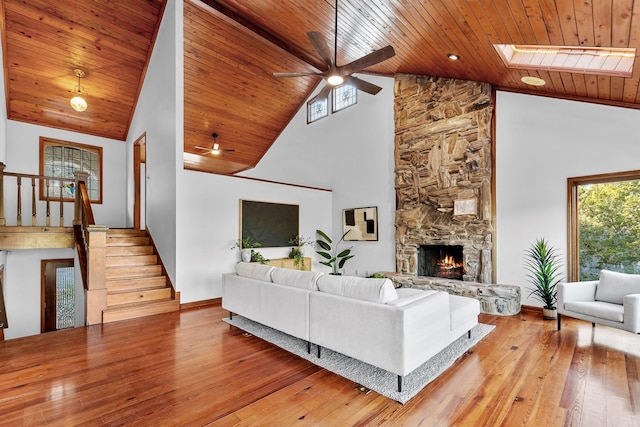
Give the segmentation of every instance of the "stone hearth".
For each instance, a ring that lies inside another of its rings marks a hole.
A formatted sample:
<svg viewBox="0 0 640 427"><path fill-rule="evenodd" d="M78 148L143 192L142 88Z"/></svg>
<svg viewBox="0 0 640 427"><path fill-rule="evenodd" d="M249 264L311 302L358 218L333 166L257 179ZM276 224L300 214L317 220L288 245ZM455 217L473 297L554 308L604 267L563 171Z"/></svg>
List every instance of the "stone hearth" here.
<svg viewBox="0 0 640 427"><path fill-rule="evenodd" d="M415 288L425 290L431 290L444 291L451 294L474 298L480 301L481 312L489 314L500 315L514 315L520 312L521 306L521 290L520 286L508 285L485 284L474 282L444 279L443 278L425 277L388 272L380 272L385 276L392 280L396 287L402 287Z"/></svg>
<svg viewBox="0 0 640 427"><path fill-rule="evenodd" d="M491 283L493 274L492 257L494 226L492 215L492 165L491 128L493 107L490 85L484 83L410 75L397 75L395 82L395 173L396 203L396 272L415 276L418 272L418 253L420 245L458 245L463 247L464 281L483 283Z"/></svg>

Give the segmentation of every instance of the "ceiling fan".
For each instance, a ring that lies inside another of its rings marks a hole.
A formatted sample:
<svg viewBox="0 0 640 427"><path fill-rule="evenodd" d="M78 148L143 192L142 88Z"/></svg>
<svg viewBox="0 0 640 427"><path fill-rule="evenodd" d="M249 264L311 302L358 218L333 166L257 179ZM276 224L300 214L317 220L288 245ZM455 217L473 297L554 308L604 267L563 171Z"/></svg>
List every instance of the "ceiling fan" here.
<svg viewBox="0 0 640 427"><path fill-rule="evenodd" d="M382 88L376 85L361 79L351 76L352 74L379 63L394 56L395 52L392 46L387 46L372 52L350 63L340 66L337 65L337 43L338 21L338 0L336 0L335 15L334 49L333 54L328 46L324 37L320 32L312 31L307 33L308 38L315 49L328 66L326 71L317 73L309 72L277 72L272 75L278 78L297 77L318 75L327 81L327 85L319 92L316 98L321 99L327 97L332 87L340 85L344 83L349 84L364 92L374 95L378 93Z"/></svg>
<svg viewBox="0 0 640 427"><path fill-rule="evenodd" d="M232 152L236 150L232 149L221 149L217 141L218 134L217 133L213 133L212 135L213 139L213 144L211 148L207 147L198 146L194 147L197 149L204 150L211 152L208 154L216 155L216 156L224 152Z"/></svg>

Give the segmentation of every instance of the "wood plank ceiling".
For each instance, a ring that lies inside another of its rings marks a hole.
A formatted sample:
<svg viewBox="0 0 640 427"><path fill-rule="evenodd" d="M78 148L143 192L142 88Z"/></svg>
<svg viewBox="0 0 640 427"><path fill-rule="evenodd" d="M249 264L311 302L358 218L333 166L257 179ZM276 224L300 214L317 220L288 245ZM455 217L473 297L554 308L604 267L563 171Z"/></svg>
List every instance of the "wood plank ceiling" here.
<svg viewBox="0 0 640 427"><path fill-rule="evenodd" d="M386 45L393 45L397 56L366 71L379 74L408 73L488 82L498 89L636 108L640 108L640 64L636 63L631 78L565 72L510 69L505 66L492 44L533 44L567 46L600 46L640 48L640 2L632 0L501 0L487 1L447 0L381 0L377 1L339 0L337 64L343 65ZM333 47L335 4L333 0L311 0L299 3L286 0L184 0L184 100L185 164L187 168L228 175L255 166L321 80L316 77L277 79L271 73L278 71L321 71L324 64L307 39L307 31L320 31ZM132 0L125 2L79 0L59 2L3 0L3 44L8 118L117 139L126 139L165 0ZM83 113L75 113L67 103L76 81L71 71L79 66L88 73L82 84L88 91L90 108ZM213 132L217 132L221 148L236 150L215 156L197 147L211 147ZM520 79L524 76L538 76L548 83L541 87L526 86ZM462 58L455 62L447 59L447 53L456 53Z"/></svg>

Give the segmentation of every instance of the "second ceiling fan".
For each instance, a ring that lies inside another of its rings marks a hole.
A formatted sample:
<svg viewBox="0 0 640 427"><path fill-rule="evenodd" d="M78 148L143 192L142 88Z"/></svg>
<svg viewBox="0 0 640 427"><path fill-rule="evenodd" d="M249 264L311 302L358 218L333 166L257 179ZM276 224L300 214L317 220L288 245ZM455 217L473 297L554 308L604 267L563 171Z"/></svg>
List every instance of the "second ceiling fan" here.
<svg viewBox="0 0 640 427"><path fill-rule="evenodd" d="M350 75L359 72L394 56L395 52L392 46L387 46L372 52L350 63L340 66L337 65L337 43L338 21L338 0L336 0L335 15L334 49L332 54L322 33L315 31L308 32L307 35L311 43L315 49L328 66L326 71L317 73L311 72L275 72L274 76L280 78L310 76L318 75L327 81L327 85L317 94L316 99L321 99L327 97L332 87L338 86L344 83L351 85L362 91L374 95L378 93L382 88L376 85L356 77Z"/></svg>

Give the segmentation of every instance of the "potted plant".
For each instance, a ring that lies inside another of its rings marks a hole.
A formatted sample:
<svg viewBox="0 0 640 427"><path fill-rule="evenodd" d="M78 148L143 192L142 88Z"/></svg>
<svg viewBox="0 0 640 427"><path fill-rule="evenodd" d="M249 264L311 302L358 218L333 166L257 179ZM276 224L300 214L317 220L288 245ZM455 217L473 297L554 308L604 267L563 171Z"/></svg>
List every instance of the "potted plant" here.
<svg viewBox="0 0 640 427"><path fill-rule="evenodd" d="M294 266L301 270L305 270L304 251L303 249L305 245L313 246L314 243L312 239L299 236L294 237L287 242L295 246L290 249L289 258L294 259Z"/></svg>
<svg viewBox="0 0 640 427"><path fill-rule="evenodd" d="M526 252L525 267L529 274L527 274L529 281L534 287L529 296L533 296L543 303L543 317L546 319L557 319L557 285L562 279L558 272L561 267L555 248L551 246L544 238L536 240Z"/></svg>
<svg viewBox="0 0 640 427"><path fill-rule="evenodd" d="M235 245L231 249L241 249L241 260L244 262L248 262L253 261L254 256L255 257L253 249L261 246L261 243L255 240L250 236L246 236L237 240Z"/></svg>
<svg viewBox="0 0 640 427"><path fill-rule="evenodd" d="M331 275L340 275L339 269L343 268L346 261L354 257L351 253L351 247L338 252L339 245L350 231L345 232L335 246L336 247L332 247L332 239L327 234L320 230L316 230L316 231L320 238L316 241L317 245L323 250L315 250L319 255L325 259L325 261L320 261L320 263L329 267L332 269Z"/></svg>

